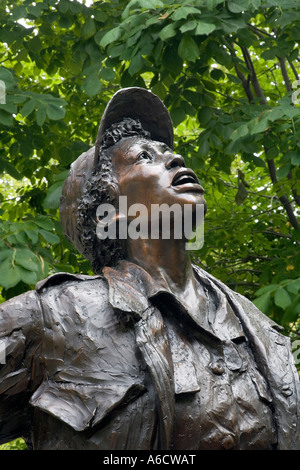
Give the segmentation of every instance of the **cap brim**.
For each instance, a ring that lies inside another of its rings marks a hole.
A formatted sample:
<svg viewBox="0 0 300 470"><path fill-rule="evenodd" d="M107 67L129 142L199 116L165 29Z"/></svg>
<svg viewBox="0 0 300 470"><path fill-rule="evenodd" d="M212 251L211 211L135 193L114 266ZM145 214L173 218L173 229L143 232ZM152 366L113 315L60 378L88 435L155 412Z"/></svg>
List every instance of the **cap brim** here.
<svg viewBox="0 0 300 470"><path fill-rule="evenodd" d="M150 132L152 140L159 141L165 143L172 149L174 136L173 131L173 124L168 110L160 98L148 90L139 87L123 88L116 92L107 105L102 117L99 128L95 146L95 157L97 162L102 138L105 132L111 125L120 122L123 118L127 118L139 119L144 130Z"/></svg>

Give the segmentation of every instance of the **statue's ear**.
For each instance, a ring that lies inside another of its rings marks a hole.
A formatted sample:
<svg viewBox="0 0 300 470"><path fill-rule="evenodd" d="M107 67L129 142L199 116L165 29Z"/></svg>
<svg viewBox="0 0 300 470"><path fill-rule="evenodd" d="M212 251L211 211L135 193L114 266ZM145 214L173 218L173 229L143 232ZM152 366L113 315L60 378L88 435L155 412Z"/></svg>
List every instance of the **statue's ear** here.
<svg viewBox="0 0 300 470"><path fill-rule="evenodd" d="M120 223L123 224L127 219L127 214L120 211L119 204L119 194L120 196L119 188L117 182L113 181L106 184L106 201L99 205L97 211L98 224L102 225L111 226L115 225L117 227Z"/></svg>
<svg viewBox="0 0 300 470"><path fill-rule="evenodd" d="M112 201L111 199L106 202L99 205L96 212L97 220L97 226L96 230L97 236L100 240L108 238L115 239L125 239L127 232L127 215L121 211L118 206L118 197L117 199L115 190L111 196L116 200ZM115 188L111 187L112 191Z"/></svg>
<svg viewBox="0 0 300 470"><path fill-rule="evenodd" d="M117 207L118 203L119 189L118 184L115 182L109 182L106 187L107 199L106 197L107 201L108 201Z"/></svg>

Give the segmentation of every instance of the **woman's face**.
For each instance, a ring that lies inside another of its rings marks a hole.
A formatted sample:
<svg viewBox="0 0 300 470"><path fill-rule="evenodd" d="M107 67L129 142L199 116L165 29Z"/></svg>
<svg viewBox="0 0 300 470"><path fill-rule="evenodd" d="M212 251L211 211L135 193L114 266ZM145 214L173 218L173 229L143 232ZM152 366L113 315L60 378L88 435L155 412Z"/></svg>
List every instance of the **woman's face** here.
<svg viewBox="0 0 300 470"><path fill-rule="evenodd" d="M197 204L206 204L203 195L204 191L200 184L194 172L190 169L186 168L182 157L173 153L171 149L164 143L153 141L138 137L124 138L112 148L112 157L113 171L118 183L119 191L119 196L127 196L127 207L137 203L143 204L149 213L153 204L168 204L169 207L175 204L183 205L188 204L196 205Z"/></svg>

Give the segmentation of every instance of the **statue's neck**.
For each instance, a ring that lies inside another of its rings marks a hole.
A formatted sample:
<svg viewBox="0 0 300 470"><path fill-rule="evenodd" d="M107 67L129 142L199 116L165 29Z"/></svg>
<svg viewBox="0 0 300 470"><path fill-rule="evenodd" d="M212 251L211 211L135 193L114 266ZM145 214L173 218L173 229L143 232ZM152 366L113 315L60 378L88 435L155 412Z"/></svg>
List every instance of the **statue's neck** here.
<svg viewBox="0 0 300 470"><path fill-rule="evenodd" d="M189 255L185 248L185 240L165 240L139 239L137 240L129 241L127 248L128 260L135 263L140 266L149 273L157 285L173 293L180 292L184 292L187 286L193 277L193 271Z"/></svg>

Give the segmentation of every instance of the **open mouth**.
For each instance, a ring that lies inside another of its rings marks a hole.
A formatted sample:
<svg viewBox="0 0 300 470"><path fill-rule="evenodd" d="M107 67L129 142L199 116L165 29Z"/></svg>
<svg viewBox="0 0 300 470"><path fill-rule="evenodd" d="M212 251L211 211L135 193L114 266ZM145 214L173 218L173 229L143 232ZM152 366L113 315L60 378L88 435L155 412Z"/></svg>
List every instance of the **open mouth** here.
<svg viewBox="0 0 300 470"><path fill-rule="evenodd" d="M195 185L203 190L199 184L199 182L196 176L192 170L189 170L185 168L177 171L172 181L172 186L184 186L189 184Z"/></svg>

